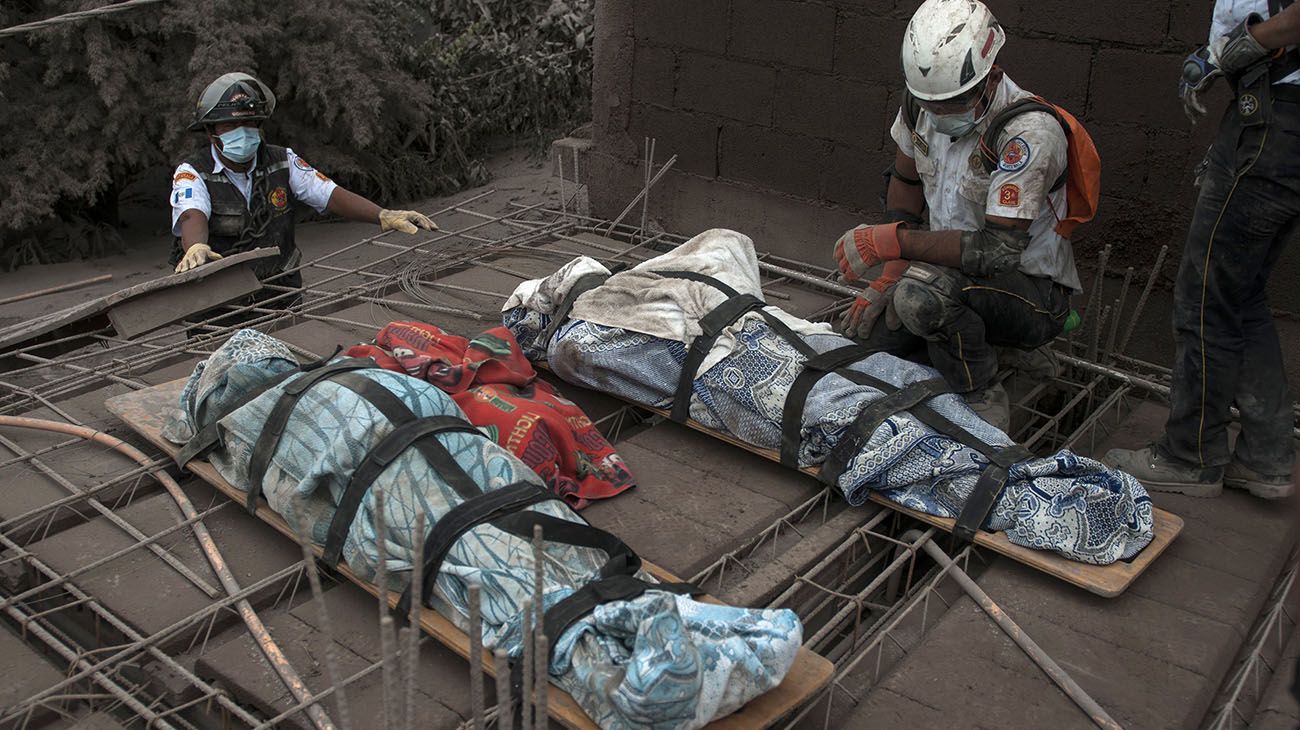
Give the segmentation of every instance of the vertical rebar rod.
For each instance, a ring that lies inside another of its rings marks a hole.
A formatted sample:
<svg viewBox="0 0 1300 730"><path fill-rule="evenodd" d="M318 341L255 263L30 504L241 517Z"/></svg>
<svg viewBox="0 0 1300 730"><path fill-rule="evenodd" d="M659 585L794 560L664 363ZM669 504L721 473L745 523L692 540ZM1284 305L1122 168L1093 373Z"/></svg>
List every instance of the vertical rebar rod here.
<svg viewBox="0 0 1300 730"><path fill-rule="evenodd" d="M1123 303L1123 296L1115 300L1113 308L1110 310L1109 325L1109 329L1104 348L1100 351L1100 356L1102 360L1108 360L1115 346L1119 323L1121 318Z"/></svg>
<svg viewBox="0 0 1300 730"><path fill-rule="evenodd" d="M1125 354L1129 343L1140 317L1143 312L1148 299L1161 272L1163 264L1169 249L1168 245L1164 245L1160 250L1141 294L1134 308L1133 316L1129 319L1129 324L1118 346L1117 353Z"/></svg>
<svg viewBox="0 0 1300 730"><path fill-rule="evenodd" d="M409 593L411 597L409 620L410 633L408 637L406 679L406 709L404 721L406 730L413 730L415 724L419 661L419 647L422 630L420 621L423 601L423 564L422 560L425 537L425 514L421 509L416 516L412 553L412 566Z"/></svg>
<svg viewBox="0 0 1300 730"><path fill-rule="evenodd" d="M379 628L381 635L383 698L382 720L381 725L385 730L394 730L400 724L398 716L400 712L396 699L397 671L396 644L394 636L394 622L391 614L386 613L379 621Z"/></svg>
<svg viewBox="0 0 1300 730"><path fill-rule="evenodd" d="M1091 333L1091 340L1087 359L1091 361L1097 361L1100 344L1100 338L1101 332L1110 314L1111 310L1110 305L1105 305L1096 321Z"/></svg>
<svg viewBox="0 0 1300 730"><path fill-rule="evenodd" d="M335 687L335 702L340 728L347 730L352 727L342 676L339 669L335 637L311 543L306 531L299 530L299 540L309 584L317 610L317 619L319 627L326 636L325 661L331 685Z"/></svg>
<svg viewBox="0 0 1300 730"><path fill-rule="evenodd" d="M562 214L567 215L567 202L565 192L565 184L563 166L563 155L561 150L556 148L556 161L558 166L559 180L559 188Z"/></svg>
<svg viewBox="0 0 1300 730"><path fill-rule="evenodd" d="M511 692L511 672L509 666L507 653L502 649L498 648L494 653L495 681L497 704L497 730L512 730L513 714Z"/></svg>
<svg viewBox="0 0 1300 730"><path fill-rule="evenodd" d="M546 730L548 723L549 658L549 652L548 639L539 625L537 632L536 666L535 673L535 705L534 714L536 730Z"/></svg>
<svg viewBox="0 0 1300 730"><path fill-rule="evenodd" d="M521 606L522 611L521 628L522 654L521 658L522 668L522 681L520 695L521 708L520 715L520 730L529 730L533 727L532 720L533 648L533 603L531 598L525 598Z"/></svg>
<svg viewBox="0 0 1300 730"><path fill-rule="evenodd" d="M386 535L385 496L383 488L374 488L374 527L376 538L376 561L375 582L377 590L379 617L380 645L382 654L383 672L383 705L380 712L379 726L385 730L391 730L398 724L391 721L395 709L392 684L393 678L393 665L390 654L393 650L393 621L389 610L388 597L389 590L388 581Z"/></svg>
<svg viewBox="0 0 1300 730"><path fill-rule="evenodd" d="M469 632L470 701L474 730L485 730L484 682L482 658L483 651L482 636L481 590L479 585L471 584L468 590L469 614Z"/></svg>
<svg viewBox="0 0 1300 730"><path fill-rule="evenodd" d="M1100 313L1101 301L1103 286L1111 250L1111 246L1108 244L1103 247L1099 255L1098 269L1095 275L1091 293L1084 310L1084 318L1087 324L1095 329L1097 324L1097 317Z"/></svg>

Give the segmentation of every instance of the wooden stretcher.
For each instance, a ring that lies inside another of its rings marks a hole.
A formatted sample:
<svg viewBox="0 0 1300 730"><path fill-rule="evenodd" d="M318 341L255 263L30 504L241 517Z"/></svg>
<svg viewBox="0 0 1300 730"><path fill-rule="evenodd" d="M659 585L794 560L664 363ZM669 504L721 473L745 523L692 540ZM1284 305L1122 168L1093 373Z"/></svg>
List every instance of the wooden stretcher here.
<svg viewBox="0 0 1300 730"><path fill-rule="evenodd" d="M977 545L1043 572L1102 597L1111 598L1119 596L1159 557L1183 529L1184 523L1181 517L1160 508L1153 508L1153 541L1129 562L1120 561L1104 566L1074 561L1051 552L1015 545L1001 532L980 531L973 542ZM951 534L956 520L931 515L908 508L891 501L874 491L869 491L869 500ZM759 448L726 434L720 433L691 420L684 424L691 428L780 464L780 455L777 450ZM670 411L623 399L618 399L667 419ZM818 467L805 467L801 472L817 477L820 471Z"/></svg>
<svg viewBox="0 0 1300 730"><path fill-rule="evenodd" d="M803 647L783 682L777 687L754 699L738 711L706 726L714 730L752 730L771 726L784 716L810 699L830 681L834 666L826 659ZM106 408L144 438L173 458L179 448L161 436L161 430L166 417L177 404L185 379L177 380L111 398L105 402ZM423 608L420 623L425 632L463 657L468 658L470 649L469 635L432 609ZM597 726L571 696L552 684L548 697L548 714L563 726L577 730L595 730ZM194 460L186 468L238 504L243 505L246 495L227 482L210 463L204 460ZM257 517L296 542L297 536L280 515L273 512L262 499ZM336 571L373 595L378 597L378 589L372 584L358 578L341 562ZM645 570L661 580L675 582L681 580L664 569L647 561L643 565ZM489 676L496 676L493 656L484 650L482 665ZM396 607L400 595L389 592L388 606ZM712 597L702 596L698 600L721 603ZM314 546L318 556L322 551L319 546Z"/></svg>

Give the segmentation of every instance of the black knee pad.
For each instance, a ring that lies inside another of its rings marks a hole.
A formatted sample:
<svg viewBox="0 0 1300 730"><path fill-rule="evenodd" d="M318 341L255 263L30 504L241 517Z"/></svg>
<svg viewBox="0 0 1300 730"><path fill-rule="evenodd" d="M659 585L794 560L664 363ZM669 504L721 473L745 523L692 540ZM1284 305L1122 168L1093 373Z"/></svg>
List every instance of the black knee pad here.
<svg viewBox="0 0 1300 730"><path fill-rule="evenodd" d="M924 264L912 264L895 287L892 298L892 305L899 320L906 329L916 335L928 339L937 339L955 320L959 304L956 297L956 282L941 270Z"/></svg>

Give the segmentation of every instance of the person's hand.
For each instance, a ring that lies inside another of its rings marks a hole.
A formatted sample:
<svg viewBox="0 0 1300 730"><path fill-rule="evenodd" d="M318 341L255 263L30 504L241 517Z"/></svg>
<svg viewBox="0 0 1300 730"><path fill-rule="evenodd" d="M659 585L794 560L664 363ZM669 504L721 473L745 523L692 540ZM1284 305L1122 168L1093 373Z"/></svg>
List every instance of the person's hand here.
<svg viewBox="0 0 1300 730"><path fill-rule="evenodd" d="M1179 91L1185 114L1194 125L1208 113L1204 101L1204 95L1216 79L1222 76L1223 72L1210 61L1209 48L1203 46L1188 56L1184 63L1179 85Z"/></svg>
<svg viewBox="0 0 1300 730"><path fill-rule="evenodd" d="M390 210L384 209L379 212L379 221L382 232L394 230L408 234L416 234L421 229L432 231L439 230L438 226L428 217L416 211L400 210Z"/></svg>
<svg viewBox="0 0 1300 730"><path fill-rule="evenodd" d="M882 315L886 316L887 326L896 330L900 325L895 314L892 317L892 289L909 266L909 262L904 260L893 260L884 264L882 273L865 288L854 301L841 320L839 329L844 336L857 340L865 340L869 338L873 329Z"/></svg>
<svg viewBox="0 0 1300 730"><path fill-rule="evenodd" d="M901 254L897 231L901 227L906 227L905 223L898 221L892 223L873 225L860 225L845 233L835 244L834 253L838 268L846 281L857 282L866 277L869 269L883 262L899 259Z"/></svg>
<svg viewBox="0 0 1300 730"><path fill-rule="evenodd" d="M175 269L175 273L181 273L190 270L210 261L221 259L222 255L215 252L206 243L196 243L187 248L183 257L177 265Z"/></svg>
<svg viewBox="0 0 1300 730"><path fill-rule="evenodd" d="M1258 42L1250 32L1249 27L1264 20L1258 13L1252 13L1228 34L1213 40L1209 48L1209 58L1226 75L1233 77L1270 55L1270 51Z"/></svg>

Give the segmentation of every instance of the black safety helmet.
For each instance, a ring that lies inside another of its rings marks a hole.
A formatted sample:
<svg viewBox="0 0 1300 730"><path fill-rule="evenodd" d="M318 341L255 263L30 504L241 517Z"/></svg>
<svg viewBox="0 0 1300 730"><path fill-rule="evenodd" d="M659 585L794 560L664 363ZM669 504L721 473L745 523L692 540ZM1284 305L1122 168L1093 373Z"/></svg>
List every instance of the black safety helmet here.
<svg viewBox="0 0 1300 730"><path fill-rule="evenodd" d="M261 121L267 119L274 111L276 100L269 87L250 75L240 72L232 72L223 75L208 85L201 95L195 108L194 119L189 127L190 131L200 131L208 126L224 122L241 121Z"/></svg>

